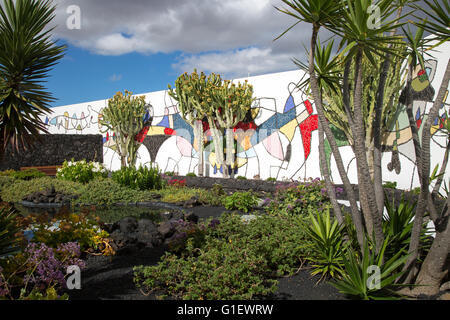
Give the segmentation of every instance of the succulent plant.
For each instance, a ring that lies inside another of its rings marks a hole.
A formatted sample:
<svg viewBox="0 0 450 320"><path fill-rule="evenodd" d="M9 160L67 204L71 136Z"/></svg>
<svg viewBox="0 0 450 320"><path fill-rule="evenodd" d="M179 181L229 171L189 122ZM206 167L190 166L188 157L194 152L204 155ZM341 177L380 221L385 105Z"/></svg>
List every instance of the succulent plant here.
<svg viewBox="0 0 450 320"><path fill-rule="evenodd" d="M100 121L101 125L107 128L105 132L109 129L115 133L116 145L116 150L120 157L122 167L127 166L135 166L137 151L141 143L136 137L145 127L151 124L152 118L148 116L151 110L151 105L147 104L144 96L136 97L132 97L132 92L125 90L125 94L119 92L112 98L108 100L108 107L104 108L102 112L102 118Z"/></svg>

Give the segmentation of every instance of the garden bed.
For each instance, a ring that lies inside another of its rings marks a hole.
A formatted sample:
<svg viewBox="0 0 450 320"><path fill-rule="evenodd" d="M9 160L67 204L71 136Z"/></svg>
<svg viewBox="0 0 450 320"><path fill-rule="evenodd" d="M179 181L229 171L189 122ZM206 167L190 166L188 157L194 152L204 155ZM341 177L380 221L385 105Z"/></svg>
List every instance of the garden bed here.
<svg viewBox="0 0 450 320"><path fill-rule="evenodd" d="M71 300L158 300L158 297L164 294L162 291L152 293L149 295L145 295L137 288L133 282L133 267L137 265L156 265L167 249L162 246L157 248L148 248L140 250L134 252L130 252L126 255L110 257L98 256L91 256L87 261L87 268L82 273L82 286L81 290L66 290ZM321 276L311 276L310 272L306 267L293 276L289 277L278 278L279 282L277 292L273 295L264 299L283 300L342 300L346 298L335 288L326 282L316 283Z"/></svg>
<svg viewBox="0 0 450 320"><path fill-rule="evenodd" d="M114 178L97 177L83 183L38 176L28 180L6 177L1 181L2 193L5 200L21 204L21 221L27 226L23 233L27 239L56 248L67 243L75 250L78 245L86 267L82 271L82 290L66 291L70 299L202 299L215 300L232 299L249 300L272 299L344 299L344 295L324 279L343 279L338 275L344 273L342 259L351 252L343 251L340 244L344 234L352 235L351 225L332 226L336 232L319 233L337 223L327 209L330 205L324 183L318 179L302 182L280 182L244 179L232 179L161 175L157 187L151 188L145 184L147 174L153 174L152 170L140 169L136 172L129 169L117 173ZM417 195L411 192L386 188L387 199L398 204L406 194L407 201L416 201ZM343 202L347 197L342 185L335 185L336 197ZM328 237L334 246L321 246L323 236ZM399 232L411 227L410 218L406 217L405 223ZM33 255L43 251L36 247L27 248ZM130 184L135 173L142 183ZM388 247L389 255L393 257L398 248ZM358 195L358 187L352 186Z"/></svg>
<svg viewBox="0 0 450 320"><path fill-rule="evenodd" d="M252 190L258 193L272 193L276 192L277 188L286 187L293 184L307 184L307 182L291 181L272 181L253 179L234 179L226 178L204 177L182 176L171 176L172 179L185 180L186 186L192 188L211 189L216 184L220 184L225 191L245 191ZM418 193L413 191L408 191L400 189L389 188L385 187L384 190L389 200L392 201L393 196L397 205L403 196L408 200L413 201L418 200ZM337 200L349 200L343 184L334 184L335 188L342 191L336 194ZM356 199L359 199L359 187L356 183L351 185L355 193ZM437 199L439 206L443 206L445 202L439 199Z"/></svg>
<svg viewBox="0 0 450 320"><path fill-rule="evenodd" d="M152 248L145 248L129 247L126 251L110 257L102 256L89 256L86 262L86 269L82 271L82 290L66 290L71 300L158 300L165 293L161 291L157 291L145 296L133 282L133 267L138 265L151 266L157 265L161 258L168 249L167 244ZM337 300L346 299L333 286L325 282L317 283L321 276L311 276L309 268L305 265L298 273L292 276L276 278L279 282L276 293L265 297L262 299L285 300ZM226 211L223 207L210 207L200 206L192 209L193 213L201 219L218 218ZM166 295L165 300L174 298Z"/></svg>

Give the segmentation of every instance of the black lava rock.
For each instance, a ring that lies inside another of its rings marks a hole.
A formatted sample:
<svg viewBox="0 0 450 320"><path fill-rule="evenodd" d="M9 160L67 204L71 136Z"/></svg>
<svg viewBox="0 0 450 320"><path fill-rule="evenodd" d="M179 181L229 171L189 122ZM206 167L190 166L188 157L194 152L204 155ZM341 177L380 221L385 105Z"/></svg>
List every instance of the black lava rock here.
<svg viewBox="0 0 450 320"><path fill-rule="evenodd" d="M174 228L173 220L171 220L161 223L157 230L161 235L164 238L168 238L172 236L175 231L175 226Z"/></svg>
<svg viewBox="0 0 450 320"><path fill-rule="evenodd" d="M25 201L30 202L37 204L60 203L70 203L72 199L73 199L77 198L75 196L63 194L62 192L57 192L54 187L53 185L51 188L48 188L41 192L38 191L30 194L26 196L21 200Z"/></svg>

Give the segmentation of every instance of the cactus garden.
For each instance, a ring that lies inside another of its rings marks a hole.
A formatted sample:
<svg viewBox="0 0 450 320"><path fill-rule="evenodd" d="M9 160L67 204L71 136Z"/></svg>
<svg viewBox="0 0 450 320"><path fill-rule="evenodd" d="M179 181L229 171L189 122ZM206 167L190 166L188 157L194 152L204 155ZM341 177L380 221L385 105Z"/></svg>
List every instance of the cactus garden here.
<svg viewBox="0 0 450 320"><path fill-rule="evenodd" d="M62 45L53 38L50 27L58 9L51 0L1 0L0 11L0 300L249 300L450 300L450 216L448 161L450 150L448 104L450 61L448 55L450 8L447 1L285 0L271 2L271 10L293 24L273 38L279 42L300 23L308 28L308 41L303 58L290 61L305 76L290 83L288 99L267 97L258 76L236 80L224 73L192 70L181 73L160 92L153 95L135 95L130 91L113 91L100 107L88 105L80 117L67 115L51 117L54 98L44 85L50 71L61 63L71 45ZM41 145L58 130L64 131L70 146L55 143L48 152ZM100 147L84 148L86 135ZM164 100L166 108L158 114L156 106ZM334 37L321 42L322 30ZM371 20L374 6L379 19ZM116 36L132 41L124 32ZM55 163L30 163L43 159Z"/></svg>

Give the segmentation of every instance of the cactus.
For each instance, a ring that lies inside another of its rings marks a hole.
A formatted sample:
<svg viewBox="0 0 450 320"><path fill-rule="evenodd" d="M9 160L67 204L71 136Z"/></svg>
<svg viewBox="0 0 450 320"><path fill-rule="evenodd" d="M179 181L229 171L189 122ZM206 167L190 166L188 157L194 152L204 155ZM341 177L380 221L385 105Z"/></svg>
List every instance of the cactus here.
<svg viewBox="0 0 450 320"><path fill-rule="evenodd" d="M132 92L125 90L125 94L119 92L112 98L108 100L108 106L103 111L103 116L100 122L107 129L103 133L109 130L115 132L116 142L116 150L121 159L121 167L131 166L135 166L137 151L141 144L135 137L145 127L151 125L152 118L144 119L145 115L150 111L151 106L145 102L145 96L136 97L132 97Z"/></svg>
<svg viewBox="0 0 450 320"><path fill-rule="evenodd" d="M231 177L234 176L235 163L234 146L234 133L233 129L239 122L243 120L250 109L253 101L253 87L245 81L243 84L239 83L237 85L226 79L221 86L215 89L213 96L213 106L215 117L220 129L226 131L226 168L231 170Z"/></svg>
<svg viewBox="0 0 450 320"><path fill-rule="evenodd" d="M169 84L169 95L178 101L181 114L192 125L199 125L199 122L206 117L212 133L214 143L217 162L223 169L224 176L228 176L228 168L234 169L234 138L233 129L239 122L243 120L251 106L253 90L252 86L247 84L247 80L244 84L234 84L228 80L223 81L220 75L212 73L207 77L203 72L199 75L196 70L190 75L184 73L175 81L175 90ZM226 130L226 138L227 152L226 163L223 151L223 131ZM199 145L199 154L203 143L203 137L196 136L197 140L201 145ZM196 129L194 134L199 135L201 130Z"/></svg>
<svg viewBox="0 0 450 320"><path fill-rule="evenodd" d="M400 110L398 106L401 88L405 85L402 76L403 72L402 68L403 58L400 56L393 56L386 83L384 99L382 109L381 121L382 135L386 132L393 129ZM363 92L365 104L363 104L363 110L367 151L367 156L372 177L373 163L374 138L373 125L374 111L379 80L380 78L380 70L372 66L366 57L363 61L364 74L363 85ZM353 145L353 138L344 108L343 98L342 94L334 92L331 87L325 86L323 87L324 110L327 119L336 127L344 132L350 145ZM353 79L350 77L350 106L353 106L353 98L354 86ZM374 55L377 64L381 65L384 58ZM336 65L340 73L343 73L344 63ZM353 64L350 69L350 74L355 73Z"/></svg>
<svg viewBox="0 0 450 320"><path fill-rule="evenodd" d="M204 142L202 121L206 115L208 122L212 121L212 113L207 114L204 101L208 102L208 97L206 95L206 88L211 84L218 85L221 81L220 77L208 77L202 72L200 76L199 75L196 70L190 75L186 73L179 76L175 82L175 90L169 84L168 89L169 89L168 94L177 101L182 117L195 128L194 133L199 156L198 173L199 177L203 175L203 148Z"/></svg>

